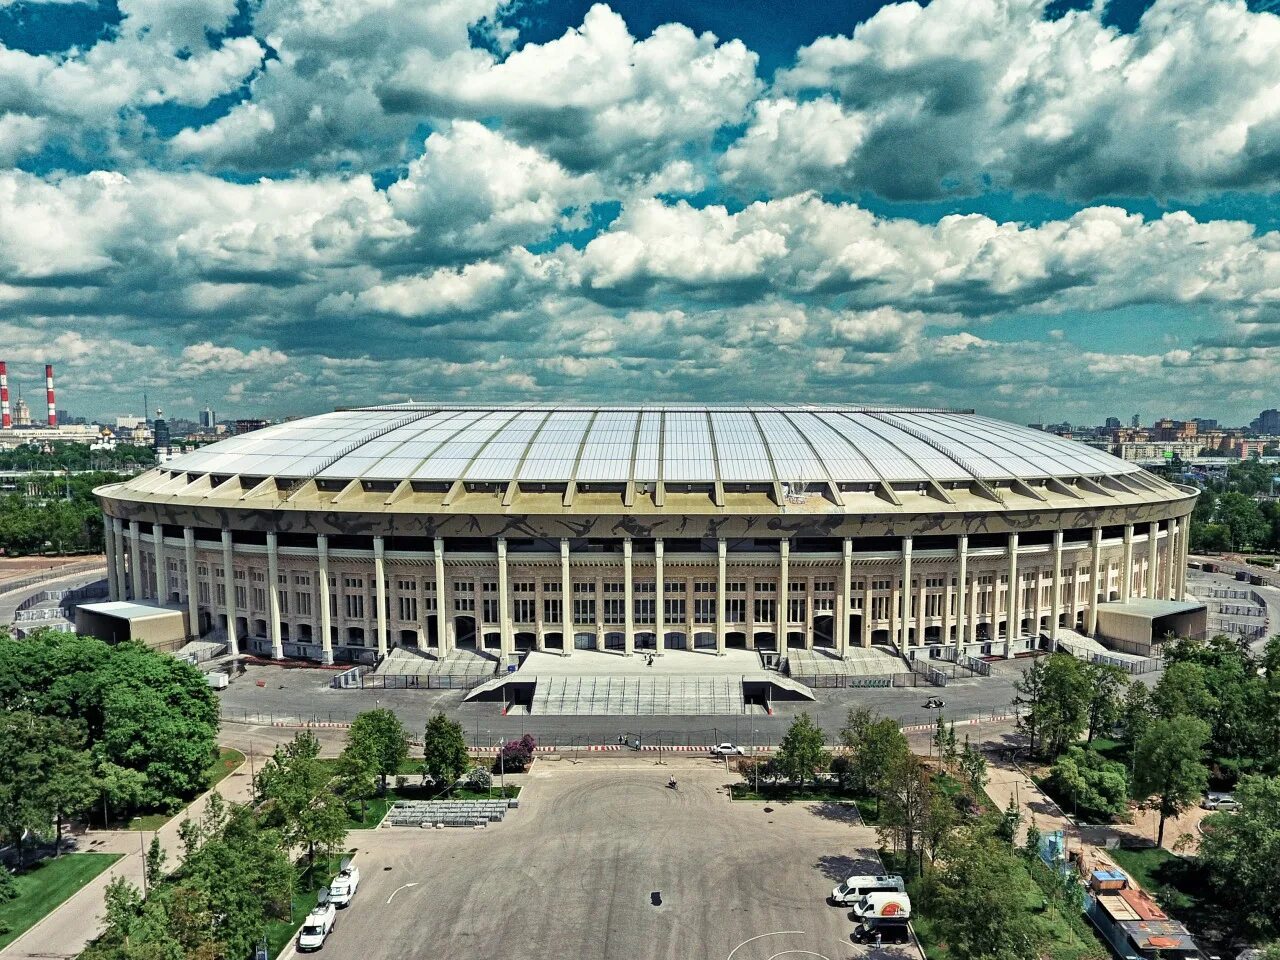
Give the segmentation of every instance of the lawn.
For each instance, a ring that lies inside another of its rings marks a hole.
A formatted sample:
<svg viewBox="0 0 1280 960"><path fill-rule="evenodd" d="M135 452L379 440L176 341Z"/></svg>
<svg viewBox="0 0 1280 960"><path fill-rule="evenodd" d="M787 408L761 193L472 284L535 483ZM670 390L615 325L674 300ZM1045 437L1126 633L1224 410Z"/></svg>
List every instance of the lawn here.
<svg viewBox="0 0 1280 960"><path fill-rule="evenodd" d="M302 875L291 903L292 915L289 920L281 920L271 923L267 929L268 955L273 958L278 957L300 928L307 915L316 905L320 890L327 887L340 868L342 859L349 854L340 854L318 862Z"/></svg>
<svg viewBox="0 0 1280 960"><path fill-rule="evenodd" d="M5 947L119 859L119 854L76 853L42 861L14 878L18 895L16 899L0 905L0 948Z"/></svg>

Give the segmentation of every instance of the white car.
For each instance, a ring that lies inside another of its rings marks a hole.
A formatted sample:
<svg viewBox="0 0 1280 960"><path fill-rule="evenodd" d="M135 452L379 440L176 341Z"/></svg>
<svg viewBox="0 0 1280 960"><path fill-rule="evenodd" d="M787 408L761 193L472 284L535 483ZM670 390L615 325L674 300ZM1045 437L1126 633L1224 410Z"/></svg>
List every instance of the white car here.
<svg viewBox="0 0 1280 960"><path fill-rule="evenodd" d="M1239 809L1240 805L1233 794L1222 792L1209 792L1200 804L1203 809L1214 811L1234 811Z"/></svg>
<svg viewBox="0 0 1280 960"><path fill-rule="evenodd" d="M360 880L360 872L358 867L349 863L344 865L329 887L329 901L339 908L344 908L349 905L357 890Z"/></svg>
<svg viewBox="0 0 1280 960"><path fill-rule="evenodd" d="M304 952L319 950L336 925L336 910L332 902L314 908L307 916L304 921L298 936L297 947L299 951Z"/></svg>
<svg viewBox="0 0 1280 960"><path fill-rule="evenodd" d="M741 747L729 742L725 742L709 748L712 756L722 757L727 756L745 756L745 750Z"/></svg>

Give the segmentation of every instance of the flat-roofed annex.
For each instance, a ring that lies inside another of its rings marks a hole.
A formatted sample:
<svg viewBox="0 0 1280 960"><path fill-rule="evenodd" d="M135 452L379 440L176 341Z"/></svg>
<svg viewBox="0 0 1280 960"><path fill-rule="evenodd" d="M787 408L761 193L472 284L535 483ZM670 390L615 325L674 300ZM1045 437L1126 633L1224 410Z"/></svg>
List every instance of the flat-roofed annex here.
<svg viewBox="0 0 1280 960"><path fill-rule="evenodd" d="M996 483L1056 478L1116 476L1140 473L1139 467L1077 442L964 411L808 404L743 406L666 405L594 406L532 404L501 406L414 403L349 409L274 425L181 456L164 465L172 474L271 477L281 480L586 484L811 484Z"/></svg>

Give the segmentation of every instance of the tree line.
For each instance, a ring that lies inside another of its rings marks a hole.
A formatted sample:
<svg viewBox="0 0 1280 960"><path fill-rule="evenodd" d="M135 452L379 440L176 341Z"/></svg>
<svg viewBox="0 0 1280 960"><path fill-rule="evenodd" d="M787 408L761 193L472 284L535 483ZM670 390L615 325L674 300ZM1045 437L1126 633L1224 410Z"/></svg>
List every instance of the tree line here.
<svg viewBox="0 0 1280 960"><path fill-rule="evenodd" d="M39 475L19 481L19 490L0 496L0 551L7 555L55 553L103 552L104 544L101 508L91 493L95 487L125 479L123 474L104 472L71 476Z"/></svg>
<svg viewBox="0 0 1280 960"><path fill-rule="evenodd" d="M106 819L140 810L172 810L207 788L216 752L218 703L198 669L137 643L110 645L91 637L45 629L18 641L0 629L0 833L23 855L29 837L51 838L57 853L63 823L94 811Z"/></svg>

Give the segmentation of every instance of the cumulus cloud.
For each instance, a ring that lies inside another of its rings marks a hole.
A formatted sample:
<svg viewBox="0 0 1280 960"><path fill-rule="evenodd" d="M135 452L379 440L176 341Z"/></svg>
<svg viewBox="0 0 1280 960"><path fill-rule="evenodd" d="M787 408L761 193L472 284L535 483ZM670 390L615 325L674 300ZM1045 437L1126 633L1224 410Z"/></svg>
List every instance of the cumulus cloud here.
<svg viewBox="0 0 1280 960"><path fill-rule="evenodd" d="M222 372L239 373L277 367L288 363L289 358L285 353L266 347L260 347L245 351L229 346L219 346L207 341L184 347L181 353L182 364L178 373L196 374L212 370Z"/></svg>
<svg viewBox="0 0 1280 960"><path fill-rule="evenodd" d="M748 128L722 159L725 176L745 189L873 191L889 198L924 198L984 191L988 183L1085 199L1136 195L1179 196L1233 189L1273 190L1280 180L1280 16L1250 10L1240 0L1155 0L1131 34L1104 24L1102 4L1050 18L1047 0L936 0L925 7L909 1L885 6L846 37L823 37L800 51L793 67L780 73L770 95L754 104Z"/></svg>

